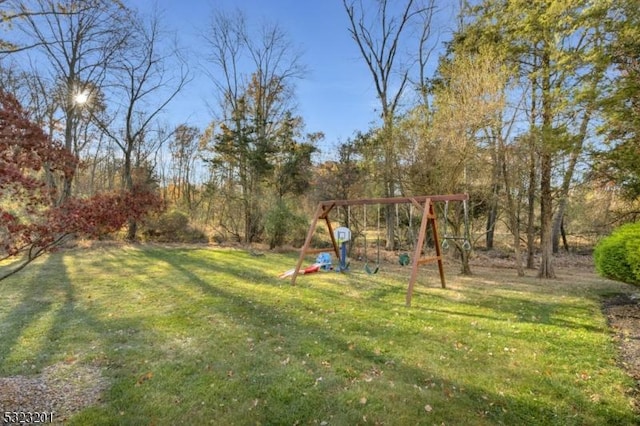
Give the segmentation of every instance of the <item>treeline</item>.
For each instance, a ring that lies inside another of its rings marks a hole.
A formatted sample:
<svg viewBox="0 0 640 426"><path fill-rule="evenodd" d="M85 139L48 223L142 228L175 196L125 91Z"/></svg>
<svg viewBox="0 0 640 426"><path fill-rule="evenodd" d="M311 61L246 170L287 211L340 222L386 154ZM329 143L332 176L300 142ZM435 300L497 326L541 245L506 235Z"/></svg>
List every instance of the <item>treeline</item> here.
<svg viewBox="0 0 640 426"><path fill-rule="evenodd" d="M322 132L308 133L295 105L295 82L308 71L287 36L275 23L255 28L241 12L213 11L207 33L206 63L196 69L165 36L159 18L141 15L120 3L103 0L82 1L7 0L0 5L7 27L1 38L0 78L3 90L16 96L37 125L81 161L73 164L76 172L47 182L59 204L69 197L89 197L104 192L145 187L162 197L165 212L129 219L124 237L172 240L266 243L271 247L301 243L313 208L318 200L470 192L470 219L474 245L493 249L498 236L514 251L518 271L539 266L540 277L554 277L553 258L567 233L589 236L606 234L618 223L636 220L639 211L640 171L638 131L640 127L640 14L634 0L593 2L585 0L546 2L487 0L459 8L455 33L438 59L431 56L442 40L432 23L438 17L435 0L343 2L351 36L358 47L378 95L380 121L368 129L356 129L347 141L325 141ZM206 130L184 123L174 127L162 122L162 113L196 71L210 75L214 113ZM387 207L369 224L381 221L386 249L396 249L413 218L410 209ZM465 221L461 206L450 206L447 226L460 236ZM342 223L362 224L363 211L340 211ZM322 143L335 145L335 151L317 156Z"/></svg>

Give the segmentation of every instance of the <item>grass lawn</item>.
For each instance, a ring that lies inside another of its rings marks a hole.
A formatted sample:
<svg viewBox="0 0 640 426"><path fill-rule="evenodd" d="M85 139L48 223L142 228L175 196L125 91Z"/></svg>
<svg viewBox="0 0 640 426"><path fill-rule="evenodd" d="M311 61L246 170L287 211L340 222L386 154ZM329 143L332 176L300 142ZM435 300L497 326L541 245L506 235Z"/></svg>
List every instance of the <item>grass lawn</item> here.
<svg viewBox="0 0 640 426"><path fill-rule="evenodd" d="M448 289L441 289L436 269L423 267L410 309L404 306L409 269L383 264L379 274L370 276L354 263L350 274L330 272L298 277L296 287L276 276L295 265L296 255L270 254L258 258L240 250L140 247L70 250L54 254L0 284L0 376L36 376L52 364L94 369L105 383L100 402L70 416L68 425L271 424L504 425L627 425L639 423L628 392L635 385L616 362L617 352L600 305L603 296L634 289L595 276L589 271L559 269L560 279L552 281L516 277L513 270L475 267L473 277L458 276L455 264L447 268Z"/></svg>

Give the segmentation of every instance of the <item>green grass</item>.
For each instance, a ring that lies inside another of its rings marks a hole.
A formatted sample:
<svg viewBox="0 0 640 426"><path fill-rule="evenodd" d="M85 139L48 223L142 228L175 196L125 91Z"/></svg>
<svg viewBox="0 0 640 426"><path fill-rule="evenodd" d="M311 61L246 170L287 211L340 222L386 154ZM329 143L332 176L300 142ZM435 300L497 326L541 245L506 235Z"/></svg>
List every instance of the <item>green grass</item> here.
<svg viewBox="0 0 640 426"><path fill-rule="evenodd" d="M616 363L616 349L600 307L602 296L631 289L588 273L559 270L562 280L548 281L516 277L513 271L476 268L474 277L456 276L454 266L448 268L448 289L440 289L437 271L424 267L410 309L404 306L408 269L383 264L379 275L368 276L357 266L351 274L321 273L299 277L295 287L276 276L296 263L293 255L268 254L259 258L237 250L132 247L79 250L56 253L0 284L0 376L33 375L58 362L99 367L108 384L101 403L72 416L68 424L322 424L339 425L368 424L477 424L622 425L638 423L628 392L634 384Z"/></svg>

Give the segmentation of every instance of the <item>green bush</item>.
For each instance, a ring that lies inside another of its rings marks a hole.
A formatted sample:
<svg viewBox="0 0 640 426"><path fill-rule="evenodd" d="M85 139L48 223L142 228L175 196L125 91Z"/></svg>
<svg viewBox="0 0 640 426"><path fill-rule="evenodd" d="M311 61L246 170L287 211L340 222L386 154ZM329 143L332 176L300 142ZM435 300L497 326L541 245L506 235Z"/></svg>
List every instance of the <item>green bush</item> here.
<svg viewBox="0 0 640 426"><path fill-rule="evenodd" d="M639 231L635 233L635 237L628 240L626 245L627 247L627 257L632 271L636 279L636 280L640 281L640 227L636 227Z"/></svg>
<svg viewBox="0 0 640 426"><path fill-rule="evenodd" d="M305 219L294 212L287 204L284 200L279 200L267 213L265 217L265 221L264 225L267 239L271 249L282 245L286 243L293 243L300 238L299 236L305 234L307 223Z"/></svg>
<svg viewBox="0 0 640 426"><path fill-rule="evenodd" d="M597 272L603 276L615 280L631 284L640 285L640 222L631 224L627 224L618 228L610 235L601 240L597 245L594 251L594 259Z"/></svg>

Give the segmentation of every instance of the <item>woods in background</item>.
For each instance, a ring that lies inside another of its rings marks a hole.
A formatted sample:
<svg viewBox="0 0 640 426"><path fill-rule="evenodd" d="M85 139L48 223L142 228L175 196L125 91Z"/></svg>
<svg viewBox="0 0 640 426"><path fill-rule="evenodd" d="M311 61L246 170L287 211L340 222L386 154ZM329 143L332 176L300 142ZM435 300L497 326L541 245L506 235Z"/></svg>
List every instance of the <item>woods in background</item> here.
<svg viewBox="0 0 640 426"><path fill-rule="evenodd" d="M1 0L0 73L4 112L22 111L22 128L4 118L0 151L0 213L7 215L0 226L4 256L16 253L17 229L32 224L44 227L49 220L26 214L15 187L32 179L50 192L37 198L44 211L110 194L152 193L163 205L147 200L144 211L122 215L128 240L206 241L300 245L312 209L320 199L404 196L468 192L471 196L470 213L474 247L491 249L497 246L513 251L519 275L527 268L538 268L539 277L554 277L553 253L571 246L589 246L619 223L637 220L639 208L640 57L640 14L634 1L572 1L538 2L495 0L458 4L456 29L432 70L427 66L443 37L431 25L439 7L434 1L343 1L348 30L372 79L379 101L379 120L367 129L356 129L347 141L325 141L321 128L308 132L296 102L296 83L310 72L285 32L275 22L254 26L242 12L213 11L205 33L207 62L196 65L180 54L180 46L164 32L159 15L145 16L122 3L103 0L82 1ZM210 76L211 124L202 130L188 123L168 124L162 114L197 71ZM396 250L410 220L410 212L382 209L386 249ZM39 148L20 145L26 127L41 130ZM461 233L462 214L452 206L447 226ZM40 167L20 163L19 150L39 158ZM140 196L110 206L113 211L147 198ZM81 232L50 227L57 236ZM318 156L323 142L336 150ZM44 148L63 154L53 159ZM21 178L8 170L18 166Z"/></svg>

